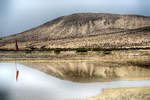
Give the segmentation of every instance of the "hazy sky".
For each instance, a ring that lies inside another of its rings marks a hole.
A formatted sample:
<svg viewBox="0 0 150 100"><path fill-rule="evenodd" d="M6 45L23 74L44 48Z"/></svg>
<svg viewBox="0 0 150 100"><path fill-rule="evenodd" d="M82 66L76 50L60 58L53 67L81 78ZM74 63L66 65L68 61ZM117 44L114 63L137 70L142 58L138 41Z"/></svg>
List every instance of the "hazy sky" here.
<svg viewBox="0 0 150 100"><path fill-rule="evenodd" d="M148 16L150 16L150 10L149 12L150 6L150 0L0 0L0 37L25 31L26 30L37 26L60 16L68 15L74 13L88 12L99 13L105 13L124 14L138 14Z"/></svg>

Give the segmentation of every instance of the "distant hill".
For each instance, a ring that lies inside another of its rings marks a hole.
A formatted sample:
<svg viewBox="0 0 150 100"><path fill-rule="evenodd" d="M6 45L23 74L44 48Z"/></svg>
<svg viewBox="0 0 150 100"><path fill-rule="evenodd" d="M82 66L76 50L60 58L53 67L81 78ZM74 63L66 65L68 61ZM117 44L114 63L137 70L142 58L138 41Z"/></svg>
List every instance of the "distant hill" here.
<svg viewBox="0 0 150 100"><path fill-rule="evenodd" d="M24 32L6 37L0 39L0 49L15 49L14 42L17 39L19 43L19 47L22 49L29 49L34 48L38 49L47 48L124 48L135 47L133 48L140 47L149 47L150 45L150 17L135 15L124 15L112 14L92 13L77 13L79 14L74 14L67 16L63 16L48 22L40 26Z"/></svg>

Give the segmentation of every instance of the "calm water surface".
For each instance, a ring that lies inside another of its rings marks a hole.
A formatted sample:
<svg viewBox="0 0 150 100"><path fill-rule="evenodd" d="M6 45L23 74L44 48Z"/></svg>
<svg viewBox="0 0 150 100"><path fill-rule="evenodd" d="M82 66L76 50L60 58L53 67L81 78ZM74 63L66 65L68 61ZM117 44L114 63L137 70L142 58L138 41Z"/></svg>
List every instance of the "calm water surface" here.
<svg viewBox="0 0 150 100"><path fill-rule="evenodd" d="M15 63L0 63L0 100L2 99L5 100L64 100L70 98L86 98L98 95L101 93L102 93L102 89L107 88L111 88L130 87L137 87L150 86L150 82L149 80L139 81L123 81L105 82L85 83L77 83L59 79L51 76L39 71L20 64L17 64L17 66L20 71L19 78L18 82L16 82L16 72Z"/></svg>

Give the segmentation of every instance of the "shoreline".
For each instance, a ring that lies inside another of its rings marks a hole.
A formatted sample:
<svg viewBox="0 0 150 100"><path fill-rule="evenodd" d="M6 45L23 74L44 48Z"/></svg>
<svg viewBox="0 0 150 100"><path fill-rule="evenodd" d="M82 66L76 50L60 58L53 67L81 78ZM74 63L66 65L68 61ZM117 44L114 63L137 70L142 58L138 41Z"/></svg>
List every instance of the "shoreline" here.
<svg viewBox="0 0 150 100"><path fill-rule="evenodd" d="M59 78L61 79L79 82L92 82L101 81L124 80L150 80L150 50L138 50L134 51L130 50L128 51L111 51L107 52L107 53L103 51L95 52L92 51L88 52L77 53L73 52L62 52L59 54L55 54L52 52L45 51L39 52L30 52L32 53L21 52L17 53L7 52L4 53L0 52L0 63L21 63L26 65L35 69L37 69L43 72Z"/></svg>
<svg viewBox="0 0 150 100"><path fill-rule="evenodd" d="M85 99L66 99L69 100L132 100L130 99L135 100L149 100L150 96L149 98L150 92L150 87L146 87L148 86L144 87L140 87L124 88L109 88L103 89L102 94L98 95L99 96L92 97Z"/></svg>

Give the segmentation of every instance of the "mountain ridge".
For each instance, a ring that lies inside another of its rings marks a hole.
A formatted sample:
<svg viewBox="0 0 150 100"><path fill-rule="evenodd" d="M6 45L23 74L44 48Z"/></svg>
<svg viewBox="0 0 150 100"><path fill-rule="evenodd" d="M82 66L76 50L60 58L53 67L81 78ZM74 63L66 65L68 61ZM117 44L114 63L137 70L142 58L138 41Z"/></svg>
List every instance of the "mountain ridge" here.
<svg viewBox="0 0 150 100"><path fill-rule="evenodd" d="M133 30L135 31L133 32L137 34L141 33L141 35L145 33L146 34L148 34L144 36L149 36L150 17L146 16L134 15L124 15L114 14L94 13L76 13L78 14L74 14L66 16L62 16L53 20L43 24L37 27L18 34L12 35L7 37L1 38L0 43L0 48L6 48L6 45L8 48L12 48L10 45L15 41L13 40L18 40L21 44L23 48L22 49L30 48L29 47L28 43L29 43L36 46L34 47L39 49L44 46L47 48L73 48L71 47L78 48L88 48L86 47L96 48L94 47L96 46L92 47L92 45L101 45L100 44L100 41L103 45L106 44L111 44L110 41L106 41L109 35L113 33L112 38L114 38L115 34L115 33L119 33L122 35L128 32L134 33L132 32L130 31ZM92 36L101 36L106 34L105 38L106 38L105 42L103 39L101 40L97 38L97 42L99 42L99 43L94 43L90 42L88 38L87 40L87 36L89 38ZM131 39L133 44L133 42L134 38L130 36L129 37L130 33L127 37ZM61 45L61 44L63 44L58 42L62 40L60 39L64 39L63 43L65 44ZM146 42L148 41L147 37L142 37L146 39L146 41L141 42ZM116 40L117 42L120 36L119 37L119 34L117 38L116 36ZM137 42L140 43L139 41L143 40L141 37L141 40L139 38ZM79 44L78 41L79 41L85 45L83 45ZM69 39L68 41L69 38L73 40L74 44ZM107 48L107 46L102 46L103 48ZM111 40L116 44L115 40ZM99 46L97 46L97 48L102 48ZM81 37L81 41L79 40ZM125 41L127 41L132 42L128 40ZM124 45L124 44L125 43L121 44ZM137 31L134 30L139 30ZM124 46L127 47L129 46Z"/></svg>

